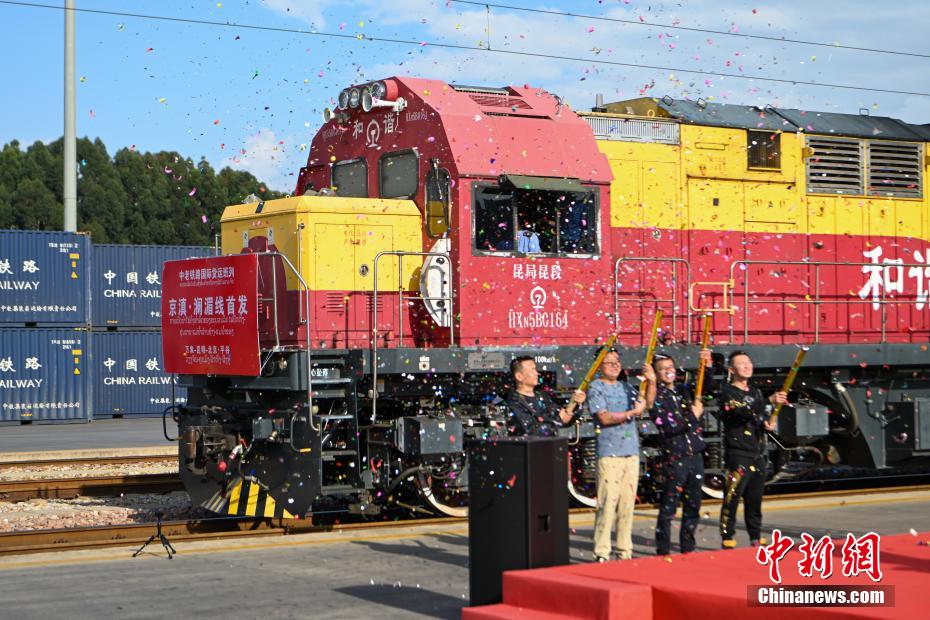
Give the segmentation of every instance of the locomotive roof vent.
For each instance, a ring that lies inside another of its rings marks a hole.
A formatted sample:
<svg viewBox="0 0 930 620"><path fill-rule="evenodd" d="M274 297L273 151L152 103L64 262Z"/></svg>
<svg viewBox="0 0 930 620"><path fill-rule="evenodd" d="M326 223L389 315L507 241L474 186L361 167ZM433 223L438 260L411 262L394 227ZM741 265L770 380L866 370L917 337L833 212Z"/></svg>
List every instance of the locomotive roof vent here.
<svg viewBox="0 0 930 620"><path fill-rule="evenodd" d="M499 107L515 109L533 109L526 101L519 97L507 95L490 94L482 94L472 93L468 95L474 102L482 106L491 107Z"/></svg>
<svg viewBox="0 0 930 620"><path fill-rule="evenodd" d="M457 85L451 85L454 91L467 94L471 100L483 107L494 107L509 108L515 112L518 110L531 110L534 108L522 98L515 95L509 88L493 88Z"/></svg>
<svg viewBox="0 0 930 620"><path fill-rule="evenodd" d="M498 88L462 85L450 84L450 87L454 90L458 92L481 94L500 95L510 95L511 91L506 88Z"/></svg>

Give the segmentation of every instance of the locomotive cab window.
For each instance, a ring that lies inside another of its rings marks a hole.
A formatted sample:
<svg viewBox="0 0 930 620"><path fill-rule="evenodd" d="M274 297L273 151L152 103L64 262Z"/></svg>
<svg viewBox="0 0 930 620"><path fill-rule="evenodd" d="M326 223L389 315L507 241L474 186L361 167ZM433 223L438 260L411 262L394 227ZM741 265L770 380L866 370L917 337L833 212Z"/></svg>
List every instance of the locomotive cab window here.
<svg viewBox="0 0 930 620"><path fill-rule="evenodd" d="M449 227L450 181L450 175L447 170L438 168L435 164L426 178L426 218L427 234L434 238L442 236L447 232Z"/></svg>
<svg viewBox="0 0 930 620"><path fill-rule="evenodd" d="M404 198L411 198L416 194L418 186L419 163L417 154L415 150L409 150L385 154L379 161L380 197L397 199Z"/></svg>
<svg viewBox="0 0 930 620"><path fill-rule="evenodd" d="M747 166L751 169L760 169L781 170L780 153L780 133L765 131L747 131Z"/></svg>
<svg viewBox="0 0 930 620"><path fill-rule="evenodd" d="M512 255L570 255L589 256L598 252L596 199L594 191L584 189L577 191L490 187L476 188L474 215L474 247L476 254L505 253Z"/></svg>
<svg viewBox="0 0 930 620"><path fill-rule="evenodd" d="M341 197L368 197L368 190L367 165L365 159L357 159L334 163L332 168L331 177L331 183L335 190L337 195Z"/></svg>

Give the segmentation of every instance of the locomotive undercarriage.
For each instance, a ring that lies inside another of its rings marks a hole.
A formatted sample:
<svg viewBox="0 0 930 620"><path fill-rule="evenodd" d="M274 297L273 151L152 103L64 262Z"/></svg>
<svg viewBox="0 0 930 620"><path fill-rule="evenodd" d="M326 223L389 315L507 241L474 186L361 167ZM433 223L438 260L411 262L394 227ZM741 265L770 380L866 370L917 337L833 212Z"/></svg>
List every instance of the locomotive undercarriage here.
<svg viewBox="0 0 930 620"><path fill-rule="evenodd" d="M182 382L190 387L187 406L176 409L180 439L180 472L194 504L228 515L288 517L335 509L373 515L392 502L413 510L458 516L466 515L468 478L463 449L469 439L505 435L506 412L500 400L506 389L506 363L519 351L479 348L463 350L386 350L379 353L377 386L372 383L368 351L313 351L310 400L307 395L307 355L300 351L267 353L262 377L183 377ZM807 366L798 378L791 405L781 412L778 432L769 442L772 481L787 480L823 466L854 466L878 468L904 464L930 454L930 383L922 371L863 363L848 367ZM581 504L594 505L596 492L596 430L589 419L563 431L570 441L570 494ZM570 386L583 372L597 347L552 347L535 353L546 386ZM717 496L722 488L723 453L714 407L707 403L705 492ZM640 497L652 500L659 453L654 427L642 426L642 471ZM757 361L756 380L766 393L774 391L785 370L766 363L765 347L751 353ZM687 349L672 352L681 365L692 366ZM637 350L625 350L626 366L634 366ZM715 366L720 372L722 359L719 354Z"/></svg>

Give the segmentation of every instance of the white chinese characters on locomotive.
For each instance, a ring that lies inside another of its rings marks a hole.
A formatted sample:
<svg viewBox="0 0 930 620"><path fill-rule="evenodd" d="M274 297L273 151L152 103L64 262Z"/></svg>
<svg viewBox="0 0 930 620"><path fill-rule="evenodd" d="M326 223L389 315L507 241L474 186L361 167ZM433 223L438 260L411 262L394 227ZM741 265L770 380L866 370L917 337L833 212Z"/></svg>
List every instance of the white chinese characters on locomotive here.
<svg viewBox="0 0 930 620"><path fill-rule="evenodd" d="M771 441L770 478L794 477L819 466L878 469L907 465L930 452L930 386L926 378L930 283L925 192L927 128L886 118L826 113L810 128L802 111L650 98L611 103L579 114L552 93L533 87L471 88L427 79L393 78L346 88L315 138L291 198L229 206L222 218L222 256L199 259L162 276L166 368L189 387L189 402L174 409L181 437L180 470L194 502L218 513L290 517L336 506L370 514L393 500L418 502L441 514L465 515L468 484L465 441L507 433L502 402L512 357L536 355L545 388L564 397L578 384L604 340L616 332L625 368L639 368L653 315L663 312L660 343L684 368L696 367L699 322L710 312L716 380L723 379L722 355L738 347L751 353L762 392L775 392L799 345L811 347ZM571 495L582 504L594 505L595 429L588 416L569 428ZM719 491L723 445L709 400L705 460L707 493ZM643 421L643 493L648 493L656 430Z"/></svg>

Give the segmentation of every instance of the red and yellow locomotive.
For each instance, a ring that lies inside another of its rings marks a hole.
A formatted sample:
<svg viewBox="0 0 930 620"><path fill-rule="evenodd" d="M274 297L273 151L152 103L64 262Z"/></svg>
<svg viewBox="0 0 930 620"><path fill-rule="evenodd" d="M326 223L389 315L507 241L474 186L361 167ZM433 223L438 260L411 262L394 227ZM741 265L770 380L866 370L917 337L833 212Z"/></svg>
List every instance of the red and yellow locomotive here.
<svg viewBox="0 0 930 620"><path fill-rule="evenodd" d="M166 364L189 388L188 406L177 409L182 476L195 503L222 513L273 516L303 515L332 500L366 513L409 489L439 513L464 515L468 484L463 451L466 438L504 433L505 414L498 402L512 356L532 352L551 389L568 391L580 381L600 343L617 331L627 366L641 364L643 339L656 309L664 312L663 342L685 366L696 360L695 333L701 315L712 313L715 352L736 346L751 352L764 381L791 363L795 344L811 345L791 406L781 414L779 434L785 454L879 468L917 458L930 449L930 384L925 377L928 334L928 211L923 189L926 129L886 119L650 99L619 102L579 116L553 94L531 87L480 88L412 78L393 78L346 89L313 141L307 166L301 169L294 197L228 207L222 221L222 256L166 265L164 323ZM582 502L592 500L594 427L586 422L566 431L572 438L571 493ZM708 470L719 468L720 450L711 424Z"/></svg>

